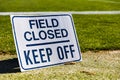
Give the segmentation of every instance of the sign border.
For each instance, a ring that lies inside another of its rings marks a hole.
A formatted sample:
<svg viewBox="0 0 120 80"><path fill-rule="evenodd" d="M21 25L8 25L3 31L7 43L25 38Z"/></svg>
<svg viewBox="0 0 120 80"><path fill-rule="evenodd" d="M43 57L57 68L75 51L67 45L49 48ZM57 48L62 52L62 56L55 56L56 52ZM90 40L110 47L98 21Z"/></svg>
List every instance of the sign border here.
<svg viewBox="0 0 120 80"><path fill-rule="evenodd" d="M29 70L33 69L46 67L51 66L58 65L66 63L65 62L52 64L50 65L40 66L29 68L25 68L23 67L23 63L22 63L19 49L18 44L17 38L16 35L15 27L14 22L14 18L18 17L17 18L19 17L22 18L28 17L26 18L33 17L45 17L58 16L69 16L71 20L72 25L75 36L76 41L79 54L80 58L76 60L73 60L72 62L76 61L82 61L82 57L80 47L79 45L77 36L74 24L73 19L71 15L72 14L52 14L54 15L50 14L52 15L46 15L34 16L30 16L24 15L26 16L22 15L23 16L19 15L21 16L17 15L19 16L15 15L17 16L12 15L11 17L12 29L14 36L13 34L15 43L16 47L16 50L18 51L16 51L18 55L19 61L21 67L25 72L25 70ZM66 61L69 62L70 62L72 61Z"/></svg>

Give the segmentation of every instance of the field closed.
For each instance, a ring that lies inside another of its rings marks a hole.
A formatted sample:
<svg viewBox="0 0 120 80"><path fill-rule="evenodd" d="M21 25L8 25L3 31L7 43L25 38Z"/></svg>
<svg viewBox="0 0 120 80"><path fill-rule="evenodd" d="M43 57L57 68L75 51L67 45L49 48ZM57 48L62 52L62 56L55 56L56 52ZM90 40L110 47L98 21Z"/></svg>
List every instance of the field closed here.
<svg viewBox="0 0 120 80"><path fill-rule="evenodd" d="M119 52L120 46L120 36L119 38L120 32L120 28L119 30L120 22L120 15L73 15L73 17L79 42L81 49L83 57L83 61L75 64L73 65L64 65L47 68L43 69L35 70L28 72L21 73L19 67L17 59L16 54L13 37L12 32L12 28L10 22L10 17L8 16L0 16L0 29L1 27L0 34L0 45L1 43L0 52L0 60L1 58L0 63L1 64L0 69L0 79L13 80L15 79L18 80L20 79L25 80L33 79L38 80L55 80L53 79L62 80L92 80L90 79L95 80L93 79L101 80L105 79L106 80L119 80L120 78L120 71L119 73L120 67L119 69L120 63L119 57L120 59L120 50ZM108 50L106 51L100 51L102 50ZM13 54L15 55L10 55ZM7 73L9 74L4 74Z"/></svg>
<svg viewBox="0 0 120 80"><path fill-rule="evenodd" d="M0 80L120 80L120 14L117 14L119 13L120 13L120 0L68 0L56 0L58 1L52 0L28 0L30 1L24 0L0 0L0 76ZM25 72L20 72L20 68L18 62L13 36L12 32L12 28L10 20L9 12L55 12L63 12L61 11L68 12L81 12L88 11L92 12L97 11L111 11L112 14L109 14L110 12L103 14L94 14L90 15L88 12L85 16L83 13L79 15L77 14L72 14L76 30L77 35L81 50L82 54L82 58L83 60L82 62L72 63L65 63L65 65L63 65L51 67ZM8 12L7 15L1 15L5 12ZM114 15L114 11L117 11L118 13Z"/></svg>
<svg viewBox="0 0 120 80"><path fill-rule="evenodd" d="M120 15L73 15L73 17L77 33L77 34L79 41L79 42L81 49L82 53L83 51L94 50L116 50L120 49L120 36L119 38L120 32L120 28L119 30L120 22ZM15 53L15 49L13 37L12 32L12 28L10 22L10 17L8 16L0 16L0 29L1 27L0 34L1 32L0 37L0 45L1 43L0 51L4 53L16 54Z"/></svg>

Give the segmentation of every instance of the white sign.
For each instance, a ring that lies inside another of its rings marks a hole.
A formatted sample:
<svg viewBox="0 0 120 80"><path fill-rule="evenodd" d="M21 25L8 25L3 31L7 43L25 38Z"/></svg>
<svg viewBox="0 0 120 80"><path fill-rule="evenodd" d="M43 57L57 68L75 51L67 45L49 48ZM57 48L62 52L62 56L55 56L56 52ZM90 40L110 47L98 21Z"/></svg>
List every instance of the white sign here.
<svg viewBox="0 0 120 80"><path fill-rule="evenodd" d="M76 33L74 27L74 23L73 23L71 14L55 14L51 15L33 16L29 16L21 15L23 16L15 15L11 15L12 28L14 36L15 43L20 66L21 71L23 71L35 69L40 68L57 65L62 64L63 64L66 62L77 61L81 61L81 55L77 38Z"/></svg>

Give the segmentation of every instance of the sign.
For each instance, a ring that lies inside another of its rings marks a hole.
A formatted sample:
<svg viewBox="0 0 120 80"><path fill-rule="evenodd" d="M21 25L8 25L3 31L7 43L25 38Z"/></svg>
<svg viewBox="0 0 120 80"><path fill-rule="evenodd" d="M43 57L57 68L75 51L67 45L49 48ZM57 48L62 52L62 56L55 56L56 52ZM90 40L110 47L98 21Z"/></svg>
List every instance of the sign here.
<svg viewBox="0 0 120 80"><path fill-rule="evenodd" d="M20 66L21 71L25 71L35 69L40 68L57 65L62 64L63 64L66 62L77 61L81 61L81 55L77 38L74 26L74 23L73 23L71 14L52 14L54 15L49 15L33 16L29 16L21 15L23 16L15 15L11 15L12 28L14 36L15 43L16 45L16 49Z"/></svg>

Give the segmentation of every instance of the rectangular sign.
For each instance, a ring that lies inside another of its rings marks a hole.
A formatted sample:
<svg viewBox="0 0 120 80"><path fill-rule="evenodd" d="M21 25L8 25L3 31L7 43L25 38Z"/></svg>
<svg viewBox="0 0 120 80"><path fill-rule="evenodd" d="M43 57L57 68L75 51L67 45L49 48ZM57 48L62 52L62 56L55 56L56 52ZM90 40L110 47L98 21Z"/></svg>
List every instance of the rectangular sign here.
<svg viewBox="0 0 120 80"><path fill-rule="evenodd" d="M11 15L12 28L14 36L15 43L16 45L16 49L20 66L21 71L25 71L35 69L40 68L57 65L62 64L63 64L66 62L77 61L81 61L81 55L78 42L74 25L71 14L55 14L51 15L47 15L33 16L29 16L21 15L23 16L15 15Z"/></svg>

